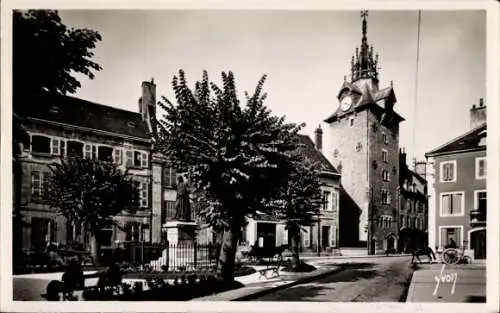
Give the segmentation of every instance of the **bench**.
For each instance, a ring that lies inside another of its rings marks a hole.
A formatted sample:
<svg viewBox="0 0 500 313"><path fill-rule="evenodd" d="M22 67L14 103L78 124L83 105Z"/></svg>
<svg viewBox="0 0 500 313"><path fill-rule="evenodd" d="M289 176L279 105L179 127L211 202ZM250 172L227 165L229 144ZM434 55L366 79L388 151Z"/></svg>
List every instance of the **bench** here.
<svg viewBox="0 0 500 313"><path fill-rule="evenodd" d="M280 271L279 273L280 268L285 264L281 255L277 255L270 258L269 259L265 269L258 270L259 276L259 278L265 278L267 279L280 276ZM268 277L267 274L270 270L271 272L271 277Z"/></svg>

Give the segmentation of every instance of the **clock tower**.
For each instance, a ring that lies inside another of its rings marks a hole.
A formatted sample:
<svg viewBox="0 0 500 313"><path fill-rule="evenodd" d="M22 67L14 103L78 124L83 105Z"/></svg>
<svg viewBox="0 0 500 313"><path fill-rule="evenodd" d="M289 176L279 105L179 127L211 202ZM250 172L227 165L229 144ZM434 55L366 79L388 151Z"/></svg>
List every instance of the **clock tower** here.
<svg viewBox="0 0 500 313"><path fill-rule="evenodd" d="M392 247L397 248L398 231L397 227L399 216L397 203L399 167L399 123L404 120L394 109L396 98L392 83L387 88L379 89L378 70L378 54L374 55L373 46L369 46L367 40L367 11L362 11L362 36L360 48L356 48L351 60L351 71L349 79L345 77L337 96L336 110L325 121L329 126L328 131L332 149L328 157L341 173L341 182L343 193L340 198L340 214L339 218L340 230L339 239L342 247L366 247L369 254L374 254Z"/></svg>

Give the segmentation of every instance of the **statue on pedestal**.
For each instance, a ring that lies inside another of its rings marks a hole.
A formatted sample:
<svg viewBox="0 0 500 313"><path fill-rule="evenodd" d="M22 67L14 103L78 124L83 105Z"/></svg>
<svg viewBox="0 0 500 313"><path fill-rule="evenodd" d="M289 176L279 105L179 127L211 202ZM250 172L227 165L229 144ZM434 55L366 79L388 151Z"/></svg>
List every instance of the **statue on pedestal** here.
<svg viewBox="0 0 500 313"><path fill-rule="evenodd" d="M191 220L190 194L188 187L181 175L177 179L178 183L177 188L177 192L175 204L175 220L182 221L190 222Z"/></svg>

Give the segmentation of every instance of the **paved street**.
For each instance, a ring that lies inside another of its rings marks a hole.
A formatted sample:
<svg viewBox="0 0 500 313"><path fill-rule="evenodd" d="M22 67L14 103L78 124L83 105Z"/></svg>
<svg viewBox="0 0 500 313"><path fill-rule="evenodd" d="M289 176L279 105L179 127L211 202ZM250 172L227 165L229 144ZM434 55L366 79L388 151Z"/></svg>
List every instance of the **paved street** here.
<svg viewBox="0 0 500 313"><path fill-rule="evenodd" d="M343 259L339 260L324 260L325 266L343 263L344 270L310 283L300 284L290 288L277 291L253 300L256 301L319 301L342 302L392 302L405 301L406 295L404 291L409 283L409 278L413 271L410 265L410 257L380 257L376 258L354 258L350 260Z"/></svg>

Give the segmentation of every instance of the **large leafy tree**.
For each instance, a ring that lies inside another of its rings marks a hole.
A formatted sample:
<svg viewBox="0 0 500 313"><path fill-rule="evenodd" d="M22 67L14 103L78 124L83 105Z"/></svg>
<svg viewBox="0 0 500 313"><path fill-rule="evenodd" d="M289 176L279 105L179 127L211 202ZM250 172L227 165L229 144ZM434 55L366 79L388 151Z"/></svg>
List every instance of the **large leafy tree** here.
<svg viewBox="0 0 500 313"><path fill-rule="evenodd" d="M226 281L234 281L234 265L238 234L245 222L245 217L254 215L260 209L262 200L271 197L285 182L291 167L289 155L295 148L295 137L301 126L285 123L284 117L275 117L263 104L267 94L261 92L266 76L259 81L253 94L246 93L246 106L242 107L238 98L233 72L222 73L222 87L210 81L205 71L202 80L197 82L193 90L188 87L183 70L173 80L176 106L164 97L160 104L166 113L160 122L157 146L177 168L187 173L193 187L198 195L198 200L204 204L198 214L210 225L223 230L222 247L217 268L218 276Z"/></svg>
<svg viewBox="0 0 500 313"><path fill-rule="evenodd" d="M48 192L43 193L46 203L60 214L77 225L85 225L91 235L91 252L95 262L100 263L101 230L113 222L112 217L125 210L133 211L137 208L139 196L137 186L130 175L116 166L113 162L88 159L77 157L70 157L50 165L51 173L48 184Z"/></svg>
<svg viewBox="0 0 500 313"><path fill-rule="evenodd" d="M270 210L276 219L284 221L290 237L291 250L292 254L292 269L298 269L300 265L299 251L301 236L301 232L304 226L310 226L316 222L320 213L320 209L323 202L321 188L319 165L306 157L301 152L302 147L299 148L293 157L293 169L289 174L286 185L282 186L274 198L264 204L266 206L271 208Z"/></svg>
<svg viewBox="0 0 500 313"><path fill-rule="evenodd" d="M44 92L61 94L74 93L81 86L75 74L82 75L94 79L94 72L101 69L100 65L91 60L94 55L93 49L96 47L96 43L101 40L100 34L94 30L69 28L63 24L57 10L34 10L20 11L16 10L13 14L13 83L14 109L19 110L19 106L27 96L32 96Z"/></svg>
<svg viewBox="0 0 500 313"><path fill-rule="evenodd" d="M97 31L85 29L69 29L62 23L57 11L49 10L33 10L23 11L15 10L13 14L13 125L12 130L14 191L13 236L14 258L20 256L17 248L21 247L20 240L22 239L21 192L23 170L18 156L22 153L23 145L29 144L29 137L25 128L27 115L31 106L37 104L36 96L42 93L55 93L59 94L74 93L81 86L74 74L78 74L94 79L94 71L98 71L102 68L91 60L96 43L102 39Z"/></svg>

